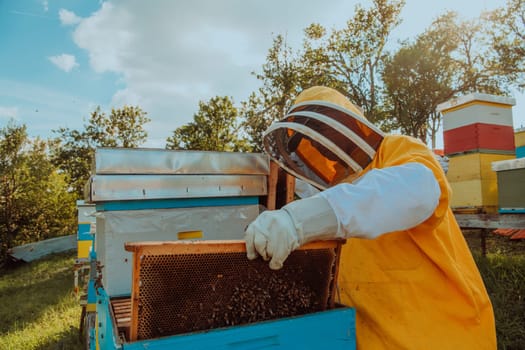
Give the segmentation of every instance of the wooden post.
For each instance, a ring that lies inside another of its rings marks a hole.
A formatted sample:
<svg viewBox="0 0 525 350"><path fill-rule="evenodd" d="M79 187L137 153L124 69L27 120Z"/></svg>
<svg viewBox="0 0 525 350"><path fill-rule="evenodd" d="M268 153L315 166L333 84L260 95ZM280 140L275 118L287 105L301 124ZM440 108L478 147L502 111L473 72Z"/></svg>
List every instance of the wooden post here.
<svg viewBox="0 0 525 350"><path fill-rule="evenodd" d="M270 173L268 179L268 192L267 197L266 206L268 210L276 210L277 186L279 174L279 165L272 160L270 162Z"/></svg>
<svg viewBox="0 0 525 350"><path fill-rule="evenodd" d="M295 177L289 174L286 174L286 204L292 202L295 198Z"/></svg>
<svg viewBox="0 0 525 350"><path fill-rule="evenodd" d="M130 335L130 341L136 341L138 337L139 315L140 294L139 293L140 279L140 275L141 259L142 251L140 247L139 247L133 251L133 261L132 282L131 305Z"/></svg>

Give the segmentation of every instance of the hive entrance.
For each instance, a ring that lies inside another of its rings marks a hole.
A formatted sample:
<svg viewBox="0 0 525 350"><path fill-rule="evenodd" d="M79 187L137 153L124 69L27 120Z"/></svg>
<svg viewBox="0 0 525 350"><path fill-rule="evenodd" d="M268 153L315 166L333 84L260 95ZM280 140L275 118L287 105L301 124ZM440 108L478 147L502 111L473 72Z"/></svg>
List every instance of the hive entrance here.
<svg viewBox="0 0 525 350"><path fill-rule="evenodd" d="M142 243L127 244L126 249L134 251L134 273L132 291L132 317L131 340L148 339L164 336L206 330L305 314L325 310L334 306L333 297L340 243L324 242L292 253L281 270L275 271L269 269L268 263L260 259L249 261L244 250L244 243L201 241L200 242Z"/></svg>

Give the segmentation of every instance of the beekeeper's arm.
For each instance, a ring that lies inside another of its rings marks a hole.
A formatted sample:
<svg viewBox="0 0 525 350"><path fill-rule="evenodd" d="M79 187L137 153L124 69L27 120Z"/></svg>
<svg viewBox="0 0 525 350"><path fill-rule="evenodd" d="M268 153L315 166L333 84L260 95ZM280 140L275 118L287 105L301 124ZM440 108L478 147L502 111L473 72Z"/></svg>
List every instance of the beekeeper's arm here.
<svg viewBox="0 0 525 350"><path fill-rule="evenodd" d="M408 163L403 165L371 170L356 182L339 184L312 197L291 202L279 210L265 211L246 228L245 236L248 259L255 259L260 255L266 260L270 260L270 268L279 270L290 253L305 243L316 240L357 237L367 239L373 239L385 233L409 229L425 221L434 211L437 206L440 195L439 185L431 170L419 163Z"/></svg>

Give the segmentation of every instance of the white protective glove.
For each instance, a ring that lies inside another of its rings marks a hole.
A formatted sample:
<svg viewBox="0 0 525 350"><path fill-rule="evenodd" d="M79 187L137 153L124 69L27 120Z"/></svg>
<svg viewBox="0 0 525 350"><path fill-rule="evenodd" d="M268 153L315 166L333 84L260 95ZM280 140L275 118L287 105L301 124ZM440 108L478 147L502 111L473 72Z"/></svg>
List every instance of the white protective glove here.
<svg viewBox="0 0 525 350"><path fill-rule="evenodd" d="M284 262L291 252L307 242L325 239L335 238L338 231L338 221L332 209L326 199L318 195L312 197L291 202L279 210L265 211L248 226L245 232L245 237L247 256L250 260L256 259L259 255L266 261L270 260L269 267L275 270L282 268Z"/></svg>

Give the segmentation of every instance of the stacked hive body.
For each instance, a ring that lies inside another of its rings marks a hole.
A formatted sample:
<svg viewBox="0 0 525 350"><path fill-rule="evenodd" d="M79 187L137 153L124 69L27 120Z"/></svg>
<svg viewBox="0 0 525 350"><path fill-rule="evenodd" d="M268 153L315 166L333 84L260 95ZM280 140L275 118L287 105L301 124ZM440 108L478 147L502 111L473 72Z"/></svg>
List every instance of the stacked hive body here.
<svg viewBox="0 0 525 350"><path fill-rule="evenodd" d="M516 154L516 158L524 158L525 156L525 128L520 128L515 131L515 138Z"/></svg>
<svg viewBox="0 0 525 350"><path fill-rule="evenodd" d="M258 199L267 194L267 175L269 171L269 160L265 155L218 152L176 151L153 149L100 148L96 150L93 174L86 188L86 196L89 202L96 204L96 233L95 248L98 260L102 266L102 284L109 297L129 296L131 287L132 254L124 250L125 242L148 241L170 241L184 239L242 239L245 227L259 215Z"/></svg>
<svg viewBox="0 0 525 350"><path fill-rule="evenodd" d="M525 213L525 158L518 158L509 160L494 162L492 165L492 169L497 173L498 191L498 201L499 207L498 209L500 213Z"/></svg>
<svg viewBox="0 0 525 350"><path fill-rule="evenodd" d="M437 109L443 114L443 126L444 148L445 155L449 158L449 168L447 176L452 189L451 207L456 210L472 210L490 213L497 212L498 204L497 179L496 174L491 167L491 162L506 160L515 158L514 132L512 114L512 107L515 103L514 99L506 97L474 93L451 100L439 105Z"/></svg>
<svg viewBox="0 0 525 350"><path fill-rule="evenodd" d="M93 249L95 226L95 217L92 215L95 209L93 204L87 204L82 200L78 200L76 204L77 210L77 217L78 221L77 228L77 256L74 267L74 288L77 293L80 291L80 287L86 278L85 274L89 271L90 265L90 257ZM84 305L84 296L81 296L81 304ZM94 304L90 306L93 308Z"/></svg>
<svg viewBox="0 0 525 350"><path fill-rule="evenodd" d="M92 249L95 229L95 216L91 214L93 214L95 210L95 206L92 204L87 204L82 200L78 200L76 205L77 209L78 224L77 229L77 261L89 261L89 255Z"/></svg>

